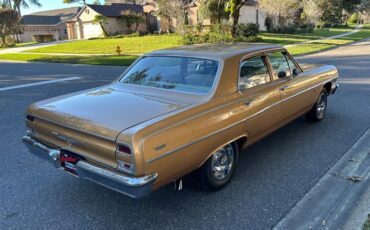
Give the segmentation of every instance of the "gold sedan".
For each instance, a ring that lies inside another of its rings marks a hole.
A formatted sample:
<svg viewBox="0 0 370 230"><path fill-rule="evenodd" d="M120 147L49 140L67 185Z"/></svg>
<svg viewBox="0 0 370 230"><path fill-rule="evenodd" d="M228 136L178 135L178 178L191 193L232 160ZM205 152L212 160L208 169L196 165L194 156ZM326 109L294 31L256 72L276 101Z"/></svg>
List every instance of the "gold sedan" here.
<svg viewBox="0 0 370 230"><path fill-rule="evenodd" d="M55 167L63 170L75 176L89 180L135 198L142 197L171 182L180 181L182 177L192 172L196 175L198 183L207 190L218 190L225 186L231 179L234 173L240 151L282 126L304 114L309 121L319 121L324 118L327 105L327 96L336 92L338 73L334 66L324 66L303 70L288 52L282 47L263 44L218 44L190 46L158 51L144 55L139 59L117 80L108 85L35 103L28 108L26 118L28 133L23 139L30 152L52 163Z"/></svg>

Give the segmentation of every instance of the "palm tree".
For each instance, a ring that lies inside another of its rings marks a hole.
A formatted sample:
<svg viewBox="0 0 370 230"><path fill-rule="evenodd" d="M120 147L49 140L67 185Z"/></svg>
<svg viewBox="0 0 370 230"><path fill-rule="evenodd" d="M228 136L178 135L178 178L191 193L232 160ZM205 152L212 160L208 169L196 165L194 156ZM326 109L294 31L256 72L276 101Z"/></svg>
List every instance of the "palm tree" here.
<svg viewBox="0 0 370 230"><path fill-rule="evenodd" d="M86 0L63 0L63 3L69 4L72 3L79 3L79 2L83 4L84 5L86 5Z"/></svg>
<svg viewBox="0 0 370 230"><path fill-rule="evenodd" d="M107 37L108 35L108 34L104 27L104 23L106 22L107 18L103 15L98 14L97 16L96 14L93 20L93 24L99 24L102 30L104 37Z"/></svg>
<svg viewBox="0 0 370 230"><path fill-rule="evenodd" d="M28 9L30 4L40 7L42 6L39 0L13 0L13 7L18 13L21 17L21 8L23 8ZM11 8L11 0L9 0L10 6Z"/></svg>

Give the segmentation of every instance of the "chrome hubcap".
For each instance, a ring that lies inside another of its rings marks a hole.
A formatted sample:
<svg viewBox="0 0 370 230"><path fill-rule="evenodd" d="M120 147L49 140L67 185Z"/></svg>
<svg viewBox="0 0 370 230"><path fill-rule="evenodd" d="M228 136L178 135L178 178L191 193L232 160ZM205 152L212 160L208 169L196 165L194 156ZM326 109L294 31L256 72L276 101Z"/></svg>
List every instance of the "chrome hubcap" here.
<svg viewBox="0 0 370 230"><path fill-rule="evenodd" d="M215 153L213 155L211 159L211 168L213 176L218 180L222 180L226 178L230 173L233 166L234 160L234 149L231 144L230 144L220 149Z"/></svg>
<svg viewBox="0 0 370 230"><path fill-rule="evenodd" d="M317 114L319 118L322 118L324 115L326 107L326 103L325 96L324 94L321 94L319 99L318 101L317 110Z"/></svg>

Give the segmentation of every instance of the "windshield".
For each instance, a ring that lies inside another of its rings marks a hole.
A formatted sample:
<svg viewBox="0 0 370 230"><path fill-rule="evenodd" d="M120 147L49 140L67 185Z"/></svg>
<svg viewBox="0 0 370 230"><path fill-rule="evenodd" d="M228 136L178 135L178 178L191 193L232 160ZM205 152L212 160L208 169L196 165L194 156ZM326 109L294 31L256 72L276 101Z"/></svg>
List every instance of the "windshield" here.
<svg viewBox="0 0 370 230"><path fill-rule="evenodd" d="M213 60L195 58L181 57L166 57L156 56L154 57L145 57L141 59L125 74L121 80L122 83L165 89L172 90L194 93L199 93L204 94L209 92L213 86L218 68L218 62Z"/></svg>

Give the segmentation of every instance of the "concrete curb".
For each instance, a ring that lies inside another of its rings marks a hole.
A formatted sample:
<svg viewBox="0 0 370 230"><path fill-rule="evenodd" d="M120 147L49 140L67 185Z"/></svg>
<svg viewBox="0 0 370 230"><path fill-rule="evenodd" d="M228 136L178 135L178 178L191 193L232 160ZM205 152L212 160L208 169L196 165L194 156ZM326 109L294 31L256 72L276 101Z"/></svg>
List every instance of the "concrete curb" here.
<svg viewBox="0 0 370 230"><path fill-rule="evenodd" d="M352 226L360 223L359 219L365 220L367 213L364 213L364 217L350 215L357 209L364 209L359 202L369 188L370 184L370 129L368 129L353 145L344 155L317 183L274 227L275 230L286 229L342 229L347 223L353 227L360 229L362 225L358 226ZM367 207L369 213L370 207Z"/></svg>

